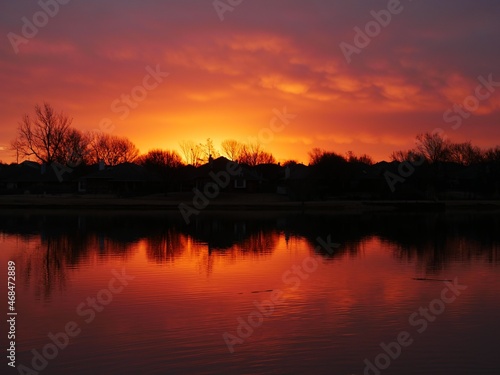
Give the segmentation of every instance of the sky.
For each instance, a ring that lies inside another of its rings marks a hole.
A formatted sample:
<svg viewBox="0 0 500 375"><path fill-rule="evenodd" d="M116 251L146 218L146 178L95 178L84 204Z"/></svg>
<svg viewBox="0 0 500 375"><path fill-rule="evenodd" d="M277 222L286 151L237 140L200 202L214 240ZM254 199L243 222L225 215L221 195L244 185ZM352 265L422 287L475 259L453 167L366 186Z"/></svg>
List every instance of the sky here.
<svg viewBox="0 0 500 375"><path fill-rule="evenodd" d="M0 3L0 80L1 84L0 161L13 161L12 152L7 149L24 114L33 113L34 105L46 102L73 118L73 126L81 130L96 130L129 137L143 153L155 148L180 150L178 143L186 139L201 143L210 137L217 147L224 139L258 143L280 161L292 159L308 163L308 151L315 147L339 153L370 154L376 161L388 160L392 151L414 147L416 134L437 131L456 142L469 140L482 147L500 145L500 2L491 0L391 0L387 1L335 0L107 0L41 0L37 1L4 1Z"/></svg>

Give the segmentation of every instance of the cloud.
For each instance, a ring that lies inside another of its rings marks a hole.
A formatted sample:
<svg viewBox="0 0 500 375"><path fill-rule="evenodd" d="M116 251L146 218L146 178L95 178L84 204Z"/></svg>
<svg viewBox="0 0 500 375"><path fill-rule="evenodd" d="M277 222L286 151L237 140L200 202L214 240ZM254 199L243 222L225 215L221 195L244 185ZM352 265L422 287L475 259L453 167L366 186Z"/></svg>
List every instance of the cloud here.
<svg viewBox="0 0 500 375"><path fill-rule="evenodd" d="M179 140L189 138L198 140L251 137L268 123L272 109L285 107L300 116L276 138L284 141L275 148L282 158L295 158L294 152L304 156L311 147L337 148L341 152L349 146L360 152L371 151L376 159L384 158L394 149L411 144L417 133L448 126L443 120L443 112L475 91L478 76L491 74L500 81L499 51L496 47L500 41L500 7L491 1L444 0L437 2L402 2L405 11L392 17L391 22L348 65L339 47L340 42L354 43L355 27L362 27L373 18L369 12L387 8L387 0L365 1L284 0L243 2L220 21L211 3L189 0L125 2L89 0L85 2L70 2L15 55L6 37L0 45L0 79L4 93L0 105L3 121L0 127L0 143L7 144L15 135L17 123L23 114L32 111L34 104L47 101L74 117L74 125L82 129L95 128L103 118L110 118L116 125L116 134L129 136L143 150L156 147L176 147ZM496 119L500 113L500 92L495 92L458 131L446 129L452 139L467 139L484 146L499 142ZM146 67L158 65L172 74L135 107L124 121L111 108L111 103L140 84ZM38 9L37 3L3 2L0 6L0 33L21 32L21 17L31 17Z"/></svg>

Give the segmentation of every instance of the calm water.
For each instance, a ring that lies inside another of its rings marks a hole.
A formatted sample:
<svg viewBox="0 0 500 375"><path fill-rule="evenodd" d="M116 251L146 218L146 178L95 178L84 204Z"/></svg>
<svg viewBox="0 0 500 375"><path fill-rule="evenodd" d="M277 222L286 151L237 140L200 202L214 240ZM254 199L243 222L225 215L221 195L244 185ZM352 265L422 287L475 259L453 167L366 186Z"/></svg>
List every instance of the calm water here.
<svg viewBox="0 0 500 375"><path fill-rule="evenodd" d="M40 374L361 374L378 374L377 364L382 374L500 374L500 217L491 214L322 216L278 215L205 216L187 227L176 215L112 214L0 214L0 258L6 280L8 260L16 262L16 320L16 365L45 367ZM65 335L58 335L61 347L55 353L48 334L63 332L68 323L72 334L66 347ZM316 238L327 239L340 245L328 252ZM7 312L7 291L2 281L3 306ZM4 357L1 373L18 373L8 367ZM394 359L383 353L382 342L389 346ZM8 348L6 334L2 334L2 347ZM402 335L404 346L392 343ZM443 280L454 280L454 291ZM34 357L34 351L45 354L48 358ZM365 359L374 365L368 371Z"/></svg>

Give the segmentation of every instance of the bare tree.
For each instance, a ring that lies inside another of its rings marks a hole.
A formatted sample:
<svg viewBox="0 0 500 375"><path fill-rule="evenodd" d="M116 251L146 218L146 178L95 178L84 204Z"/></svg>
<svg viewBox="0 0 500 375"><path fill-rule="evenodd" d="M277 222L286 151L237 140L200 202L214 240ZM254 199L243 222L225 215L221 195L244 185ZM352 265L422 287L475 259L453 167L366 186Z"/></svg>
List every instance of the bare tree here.
<svg viewBox="0 0 500 375"><path fill-rule="evenodd" d="M200 145L195 143L194 141L188 140L184 140L180 142L179 141L179 145L186 162L188 165L199 166L202 160L201 158L202 152Z"/></svg>
<svg viewBox="0 0 500 375"><path fill-rule="evenodd" d="M472 145L470 141L462 143L454 144L450 144L450 161L466 166L479 163L483 161L484 157L483 153L479 147Z"/></svg>
<svg viewBox="0 0 500 375"><path fill-rule="evenodd" d="M410 154L413 152L410 150L406 151L400 150L398 151L393 151L390 156L391 160L391 161L402 162L409 161L410 159Z"/></svg>
<svg viewBox="0 0 500 375"><path fill-rule="evenodd" d="M213 145L213 141L209 138L208 137L205 144L199 144L200 150L201 150L202 160L204 162L208 162L210 158L211 157L215 159L216 158L220 156L220 155Z"/></svg>
<svg viewBox="0 0 500 375"><path fill-rule="evenodd" d="M317 147L315 147L308 153L309 157L309 163L310 165L314 165L318 164L323 156L326 152L326 151L321 149Z"/></svg>
<svg viewBox="0 0 500 375"><path fill-rule="evenodd" d="M432 163L439 162L444 162L449 160L450 154L450 147L451 143L440 135L436 133L423 133L416 136L417 142L417 148L418 152L426 158L428 162Z"/></svg>
<svg viewBox="0 0 500 375"><path fill-rule="evenodd" d="M236 161L239 159L243 145L237 141L233 139L226 139L228 140L224 140L221 144L221 148L223 152L227 157L229 159L232 161Z"/></svg>
<svg viewBox="0 0 500 375"><path fill-rule="evenodd" d="M401 163L407 161L413 164L419 164L425 159L423 155L420 154L417 150L413 149L405 151L395 151L391 153L390 157L392 161L396 161Z"/></svg>
<svg viewBox="0 0 500 375"><path fill-rule="evenodd" d="M275 164L276 162L276 160L272 154L264 151L261 151L258 156L258 160L257 164Z"/></svg>
<svg viewBox="0 0 500 375"><path fill-rule="evenodd" d="M353 151L348 151L346 155L346 160L350 163L360 163L368 165L372 165L374 164L373 160L369 155L365 154L363 154L359 156L355 155Z"/></svg>
<svg viewBox="0 0 500 375"><path fill-rule="evenodd" d="M100 132L93 132L89 134L89 163L97 163L102 160L107 165L113 166L121 163L132 162L137 158L139 151L137 148L128 138L115 136Z"/></svg>
<svg viewBox="0 0 500 375"><path fill-rule="evenodd" d="M246 164L250 166L255 166L261 164L272 164L276 162L273 155L262 150L260 144L256 143L249 143L242 146L240 154L238 161L239 163Z"/></svg>
<svg viewBox="0 0 500 375"><path fill-rule="evenodd" d="M88 161L89 147L89 137L85 135L77 129L70 128L67 132L58 154L57 157L57 161L64 165L75 167L82 163L86 163Z"/></svg>
<svg viewBox="0 0 500 375"><path fill-rule="evenodd" d="M193 164L190 161L190 151L192 147L190 143L191 141L184 140L179 142L179 146L184 157L185 162L189 165L189 164Z"/></svg>
<svg viewBox="0 0 500 375"><path fill-rule="evenodd" d="M146 154L139 157L136 162L141 165L146 166L161 168L177 168L183 165L181 156L175 151L163 150L159 149L155 149L150 151Z"/></svg>
<svg viewBox="0 0 500 375"><path fill-rule="evenodd" d="M495 148L491 148L485 151L484 154L484 160L488 162L496 162L496 163L500 162L500 146L496 146Z"/></svg>
<svg viewBox="0 0 500 375"><path fill-rule="evenodd" d="M10 150L14 152L15 152L16 160L17 165L19 162L19 158L21 151L21 145L19 139L19 137L18 137L11 141L9 149Z"/></svg>
<svg viewBox="0 0 500 375"><path fill-rule="evenodd" d="M296 161L298 160L290 159L283 162L282 166L285 167L289 167L294 166L300 164Z"/></svg>
<svg viewBox="0 0 500 375"><path fill-rule="evenodd" d="M310 160L309 164L310 166L319 165L330 165L330 166L338 164L342 164L347 162L346 158L334 152L323 150L319 148L313 148L309 153Z"/></svg>
<svg viewBox="0 0 500 375"><path fill-rule="evenodd" d="M260 144L256 143L249 143L247 144L242 146L241 152L240 155L238 162L244 164L246 164L250 166L254 166L258 164L258 156L259 152L261 152Z"/></svg>
<svg viewBox="0 0 500 375"><path fill-rule="evenodd" d="M20 155L26 157L34 157L42 163L65 162L57 159L62 156L62 149L72 122L72 119L62 113L56 113L54 109L51 105L44 103L43 106L35 105L35 116L27 115L26 113L19 124L17 138L11 144L11 148Z"/></svg>

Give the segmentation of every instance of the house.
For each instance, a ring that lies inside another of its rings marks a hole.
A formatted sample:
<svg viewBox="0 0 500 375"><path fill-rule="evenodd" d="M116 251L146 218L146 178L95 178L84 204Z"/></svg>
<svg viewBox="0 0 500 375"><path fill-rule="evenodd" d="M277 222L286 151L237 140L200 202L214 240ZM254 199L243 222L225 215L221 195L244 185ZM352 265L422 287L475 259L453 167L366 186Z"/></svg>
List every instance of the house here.
<svg viewBox="0 0 500 375"><path fill-rule="evenodd" d="M236 176L234 176L233 186L232 187L234 191L239 192L248 192L252 193L261 192L262 186L264 181L263 177L253 170L245 166L241 166L241 172Z"/></svg>
<svg viewBox="0 0 500 375"><path fill-rule="evenodd" d="M75 191L77 184L72 174L70 169L64 170L58 164L45 165L41 165L35 162L29 161L25 161L19 164L2 165L0 169L0 193L5 194L24 194L28 193L35 194L50 193L48 194L67 193Z"/></svg>
<svg viewBox="0 0 500 375"><path fill-rule="evenodd" d="M310 199L313 194L313 183L311 177L311 172L310 167L306 166L303 164L292 164L285 167L282 176L278 182L276 193L283 195L287 195L291 200L303 200Z"/></svg>
<svg viewBox="0 0 500 375"><path fill-rule="evenodd" d="M399 166L399 162L389 162L383 161L381 162L367 166L357 173L352 180L351 185L352 189L357 191L360 197L366 199L379 199L383 198L385 199L390 198L391 190L386 178L386 174L399 175L398 166ZM399 190L400 186L397 187Z"/></svg>
<svg viewBox="0 0 500 375"><path fill-rule="evenodd" d="M97 165L92 166L92 172L80 178L78 182L78 192L83 193L112 193L122 195L126 195L141 194L161 191L161 178L157 175L141 166L131 163L124 163L114 166L105 166L102 162Z"/></svg>
<svg viewBox="0 0 500 375"><path fill-rule="evenodd" d="M261 181L260 186L260 192L271 193L276 193L284 172L284 168L277 164L260 164L252 167L252 171L256 173L260 177Z"/></svg>
<svg viewBox="0 0 500 375"><path fill-rule="evenodd" d="M221 187L221 190L237 192L259 192L264 179L246 165L239 165L240 172L236 175L229 174L230 180L226 187ZM232 169L230 166L233 162L224 157L220 157L216 159L210 159L209 162L197 168L193 175L193 186L202 191L207 183L214 182L213 175L222 173Z"/></svg>

